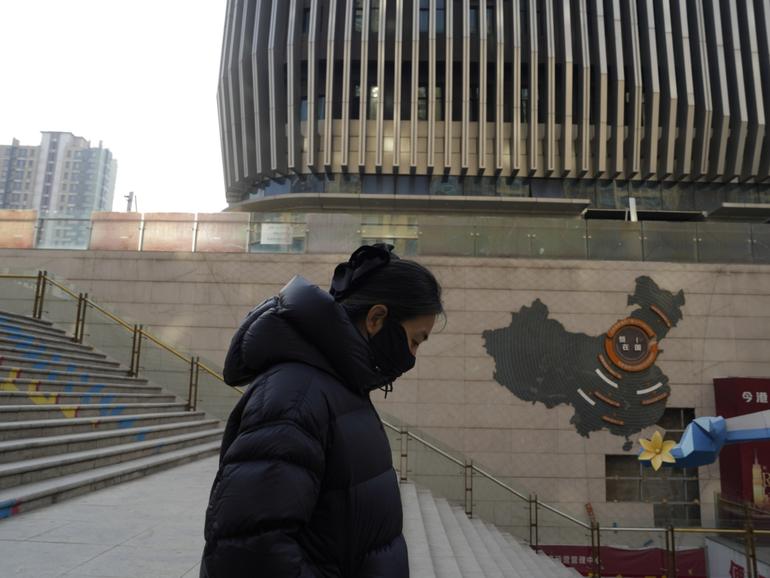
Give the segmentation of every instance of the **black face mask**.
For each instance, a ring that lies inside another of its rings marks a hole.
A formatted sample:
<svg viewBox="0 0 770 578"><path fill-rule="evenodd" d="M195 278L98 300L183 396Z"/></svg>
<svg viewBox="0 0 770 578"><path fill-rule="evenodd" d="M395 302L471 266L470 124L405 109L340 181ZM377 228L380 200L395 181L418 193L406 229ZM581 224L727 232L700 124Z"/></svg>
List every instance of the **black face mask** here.
<svg viewBox="0 0 770 578"><path fill-rule="evenodd" d="M374 360L379 371L384 375L394 380L414 367L416 360L415 356L411 353L406 332L401 324L386 317L382 329L369 339L369 344L374 356Z"/></svg>

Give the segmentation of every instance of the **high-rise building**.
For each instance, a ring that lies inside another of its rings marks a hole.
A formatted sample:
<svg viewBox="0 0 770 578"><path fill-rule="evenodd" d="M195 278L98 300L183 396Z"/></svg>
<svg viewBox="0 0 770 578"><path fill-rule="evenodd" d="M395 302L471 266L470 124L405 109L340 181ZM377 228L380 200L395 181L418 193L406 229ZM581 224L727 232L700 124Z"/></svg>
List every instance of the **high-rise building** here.
<svg viewBox="0 0 770 578"><path fill-rule="evenodd" d="M0 209L32 209L38 211L40 218L47 220L46 226L40 228L40 240L47 246L72 246L88 240L88 227L82 219L88 219L93 211L111 210L118 164L110 150L103 147L101 141L97 147L92 147L89 141L67 132L43 132L41 144L37 146L22 145L14 138L11 145L0 145Z"/></svg>
<svg viewBox="0 0 770 578"><path fill-rule="evenodd" d="M730 202L770 202L770 148L766 134L770 102L770 7L765 0L648 2L562 0L299 0L288 2L243 2L229 0L218 96L227 196L232 206L248 210L315 209L416 212L434 209L430 199L441 198L442 212L520 213L530 211L540 198L583 199L585 203L551 203L548 212L627 210L632 196L641 210L677 212L680 220L705 212L714 219L731 215Z"/></svg>

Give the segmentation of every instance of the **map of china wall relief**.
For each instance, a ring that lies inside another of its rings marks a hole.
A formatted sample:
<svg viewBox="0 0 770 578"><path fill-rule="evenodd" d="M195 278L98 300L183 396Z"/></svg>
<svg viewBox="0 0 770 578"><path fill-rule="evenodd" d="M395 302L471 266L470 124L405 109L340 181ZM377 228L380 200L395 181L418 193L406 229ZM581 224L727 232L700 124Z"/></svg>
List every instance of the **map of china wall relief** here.
<svg viewBox="0 0 770 578"><path fill-rule="evenodd" d="M626 437L625 450L631 449L630 435L656 423L664 411L670 392L668 378L655 363L661 351L661 343L668 333L681 319L685 299L683 291L675 293L659 288L649 276L637 277L634 294L628 296L628 306L637 306L627 318L618 321L603 334L595 336L567 331L560 322L549 317L549 307L538 299L513 314L509 327L484 331L483 336L487 352L495 359L495 380L523 401L542 402L548 409L564 403L570 405L576 410L570 421L580 435L588 437L590 432L605 429L616 435Z"/></svg>

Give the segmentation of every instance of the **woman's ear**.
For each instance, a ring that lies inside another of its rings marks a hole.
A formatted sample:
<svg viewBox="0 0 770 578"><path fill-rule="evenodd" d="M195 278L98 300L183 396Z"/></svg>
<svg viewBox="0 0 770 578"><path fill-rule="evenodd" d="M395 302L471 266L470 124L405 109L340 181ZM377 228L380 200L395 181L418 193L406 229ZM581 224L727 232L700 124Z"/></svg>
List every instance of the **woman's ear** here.
<svg viewBox="0 0 770 578"><path fill-rule="evenodd" d="M369 337L373 337L375 335L381 330L388 315L388 309L386 305L378 304L371 307L367 314L365 321L365 326L366 332Z"/></svg>

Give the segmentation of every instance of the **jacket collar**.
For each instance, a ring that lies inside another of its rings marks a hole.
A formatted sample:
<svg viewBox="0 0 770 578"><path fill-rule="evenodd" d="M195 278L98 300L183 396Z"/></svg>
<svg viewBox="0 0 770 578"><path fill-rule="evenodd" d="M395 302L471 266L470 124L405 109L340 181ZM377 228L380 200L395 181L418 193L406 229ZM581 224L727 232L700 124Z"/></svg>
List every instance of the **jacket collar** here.
<svg viewBox="0 0 770 578"><path fill-rule="evenodd" d="M280 292L278 296L263 303L249 314L234 337L225 364L225 380L231 385L240 385L251 380L277 363L291 361L307 363L335 376L349 389L365 394L392 381L375 369L369 345L350 319L342 306L327 292L297 275Z"/></svg>

